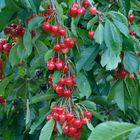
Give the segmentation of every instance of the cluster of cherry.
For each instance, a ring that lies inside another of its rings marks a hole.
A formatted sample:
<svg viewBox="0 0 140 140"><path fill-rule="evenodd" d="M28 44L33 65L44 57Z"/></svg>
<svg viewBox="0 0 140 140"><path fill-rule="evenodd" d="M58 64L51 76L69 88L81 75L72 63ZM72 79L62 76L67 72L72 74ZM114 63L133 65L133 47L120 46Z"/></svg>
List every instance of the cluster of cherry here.
<svg viewBox="0 0 140 140"><path fill-rule="evenodd" d="M69 77L65 76L60 78L59 82L53 85L52 78L53 80L53 76L51 73L48 78L49 80L49 86L50 84L59 96L67 97L71 97L72 96L72 92L77 89L76 80L75 81L75 76L73 73L73 75Z"/></svg>
<svg viewBox="0 0 140 140"><path fill-rule="evenodd" d="M56 122L58 121L61 124L64 135L65 134L69 137L71 137L77 140L81 139L80 138L81 132L82 134L82 129L83 125L84 125L91 122L92 114L93 113L87 110L82 111L82 114L78 117L73 113L68 111L68 110L63 107L57 106L53 106L52 109L52 113L47 116L46 119L49 120L52 118L56 121L55 123L54 130L56 132L58 131L57 128Z"/></svg>
<svg viewBox="0 0 140 140"><path fill-rule="evenodd" d="M74 3L70 9L69 13L71 17L77 17L79 14L80 16L85 14L86 12L86 8L90 6L90 4L88 0L84 0L82 4L82 5L77 4L79 3ZM94 6L90 7L90 8L89 10L91 14L96 15L97 12L96 7L92 7Z"/></svg>
<svg viewBox="0 0 140 140"><path fill-rule="evenodd" d="M25 27L21 25L13 24L10 25L4 29L4 33L7 35L9 35L13 37L22 37L23 36L25 31Z"/></svg>

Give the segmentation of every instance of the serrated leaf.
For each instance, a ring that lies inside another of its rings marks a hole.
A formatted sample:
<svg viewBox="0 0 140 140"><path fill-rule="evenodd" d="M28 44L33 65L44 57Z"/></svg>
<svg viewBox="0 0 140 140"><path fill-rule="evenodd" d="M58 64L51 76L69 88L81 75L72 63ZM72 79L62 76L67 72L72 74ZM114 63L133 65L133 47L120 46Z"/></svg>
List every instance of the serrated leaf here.
<svg viewBox="0 0 140 140"><path fill-rule="evenodd" d="M87 48L82 51L80 55L80 57L76 65L76 68L78 72L84 67L86 66L87 68L87 61L90 66L94 61L94 60L96 57L99 51L99 47L97 46L95 46L91 48Z"/></svg>
<svg viewBox="0 0 140 140"><path fill-rule="evenodd" d="M94 38L96 42L100 44L101 45L104 39L104 28L102 24L100 23L95 32Z"/></svg>
<svg viewBox="0 0 140 140"><path fill-rule="evenodd" d="M136 127L136 125L130 123L126 123L122 122L123 123L117 122L109 121L111 122L108 122L102 123L95 127L95 128L92 132L89 138L87 139L90 140L95 140L93 139L98 140L124 140L122 139L126 136L124 135L128 135L128 134L132 129Z"/></svg>
<svg viewBox="0 0 140 140"><path fill-rule="evenodd" d="M104 35L104 39L106 46L110 49L115 53L117 54L121 51L122 47L122 37L120 33L113 23L111 21L107 20L106 20L105 24Z"/></svg>
<svg viewBox="0 0 140 140"><path fill-rule="evenodd" d="M137 74L137 73L139 69L139 64L140 66L139 60L137 56L137 55L132 52L125 52L124 55L123 63L125 68L126 69L130 72L133 73L133 72Z"/></svg>
<svg viewBox="0 0 140 140"><path fill-rule="evenodd" d="M55 123L53 119L52 119L48 121L42 129L39 137L39 140L50 140L51 138L52 133L53 131L54 125Z"/></svg>
<svg viewBox="0 0 140 140"><path fill-rule="evenodd" d="M112 70L116 68L117 68L118 65L121 61L120 56L118 53L117 57L114 52L108 49L103 53L103 55L101 57L101 64L103 67L106 66L106 70Z"/></svg>
<svg viewBox="0 0 140 140"><path fill-rule="evenodd" d="M92 91L91 90L90 84L89 83L86 77L83 73L78 73L76 77L76 81L78 89L80 92L80 96L83 97L85 96L87 98L90 96Z"/></svg>
<svg viewBox="0 0 140 140"><path fill-rule="evenodd" d="M114 19L113 22L118 29L119 29L121 33L125 35L127 38L129 34L129 32L128 27L124 24L122 22L118 22L120 21Z"/></svg>

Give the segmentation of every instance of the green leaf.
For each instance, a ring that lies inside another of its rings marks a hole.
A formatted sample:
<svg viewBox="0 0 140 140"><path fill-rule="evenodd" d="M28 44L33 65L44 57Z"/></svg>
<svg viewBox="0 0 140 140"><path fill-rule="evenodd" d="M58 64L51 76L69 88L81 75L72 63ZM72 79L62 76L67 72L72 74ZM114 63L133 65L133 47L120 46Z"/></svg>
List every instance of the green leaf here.
<svg viewBox="0 0 140 140"><path fill-rule="evenodd" d="M106 46L114 52L114 53L119 54L122 48L122 37L120 33L113 23L111 21L107 20L106 19L104 33L104 38Z"/></svg>
<svg viewBox="0 0 140 140"><path fill-rule="evenodd" d="M130 9L130 0L119 0L119 5L120 3L121 10L123 13L123 14L127 16Z"/></svg>
<svg viewBox="0 0 140 140"><path fill-rule="evenodd" d="M126 36L127 38L129 34L128 25L128 21L126 17L121 13L119 12L111 11L107 14L109 14L113 21L113 22L120 32Z"/></svg>
<svg viewBox="0 0 140 140"><path fill-rule="evenodd" d="M96 104L94 102L90 101L81 101L80 103L84 105L89 109L94 110L96 110Z"/></svg>
<svg viewBox="0 0 140 140"><path fill-rule="evenodd" d="M131 52L125 52L124 55L123 63L125 68L126 69L130 72L133 73L133 72L137 74L137 73L139 69L139 65L140 65L138 57L135 53Z"/></svg>
<svg viewBox="0 0 140 140"><path fill-rule="evenodd" d="M114 19L113 22L117 28L118 28L121 33L123 33L127 38L129 34L129 32L128 27L126 25L119 21Z"/></svg>
<svg viewBox="0 0 140 140"><path fill-rule="evenodd" d="M11 75L11 76L4 78L5 79L1 82L0 83L0 95L4 95L6 87L7 87L9 83L13 80L14 76L15 75Z"/></svg>
<svg viewBox="0 0 140 140"><path fill-rule="evenodd" d="M89 21L87 24L87 30L89 30L93 25L94 27L94 24L98 22L98 16L96 16L90 20Z"/></svg>
<svg viewBox="0 0 140 140"><path fill-rule="evenodd" d="M136 127L138 128L134 128L129 135L129 140L138 140L140 136L140 127Z"/></svg>
<svg viewBox="0 0 140 140"><path fill-rule="evenodd" d="M118 65L121 61L120 56L118 53L117 57L114 52L111 50L107 49L103 54L101 57L101 64L103 67L106 66L106 70L112 70L116 68L117 68Z"/></svg>
<svg viewBox="0 0 140 140"><path fill-rule="evenodd" d="M37 95L31 98L30 103L30 104L34 104L39 102L44 101L50 100L57 97L57 96L58 95L54 94L54 90L51 89L53 88L49 88L45 94L44 93L40 94Z"/></svg>
<svg viewBox="0 0 140 140"><path fill-rule="evenodd" d="M87 139L90 140L124 140L122 139L126 136L124 135L128 135L128 134L132 129L136 127L136 125L130 123L126 123L122 122L123 123L117 122L109 121L111 122L108 122L102 123L95 127L95 128L92 132L89 138Z"/></svg>
<svg viewBox="0 0 140 140"><path fill-rule="evenodd" d="M94 61L94 60L96 57L99 51L99 47L97 46L95 46L91 48L87 48L82 51L80 55L80 57L76 65L76 68L78 72L84 67L87 67L88 63L90 66Z"/></svg>
<svg viewBox="0 0 140 140"><path fill-rule="evenodd" d="M39 55L45 56L43 55L47 54L45 53L48 52L48 48L42 41L38 40L37 42L36 40L36 44L35 47L38 54Z"/></svg>
<svg viewBox="0 0 140 140"><path fill-rule="evenodd" d="M45 115L38 117L38 119L33 123L35 124L32 124L31 128L30 126L30 130L29 134L33 134L37 128L41 125L41 122L42 124L46 116L46 113Z"/></svg>
<svg viewBox="0 0 140 140"><path fill-rule="evenodd" d="M48 50L45 55L45 62L49 62L48 61L55 53L52 49L50 50Z"/></svg>
<svg viewBox="0 0 140 140"><path fill-rule="evenodd" d="M28 55L26 51L25 47L22 42L19 44L18 43L17 50L17 54L20 59L20 61L23 60L28 57Z"/></svg>
<svg viewBox="0 0 140 140"><path fill-rule="evenodd" d="M130 105L131 101L130 100L130 96L126 87L126 85L125 85L123 80L119 80L115 82L115 83L111 88L110 93L109 91L108 101L110 102L114 100L117 104L120 109L125 112L126 108Z"/></svg>
<svg viewBox="0 0 140 140"><path fill-rule="evenodd" d="M37 16L32 19L30 21L28 25L28 28L30 31L39 27L44 19L44 17L38 16Z"/></svg>
<svg viewBox="0 0 140 140"><path fill-rule="evenodd" d="M18 45L16 45L13 47L12 48L9 55L9 62L11 63L12 67L18 64L20 60L17 53L17 49Z"/></svg>
<svg viewBox="0 0 140 140"><path fill-rule="evenodd" d="M100 23L95 32L94 38L96 42L100 44L101 45L104 39L103 36L104 38L104 28L102 24Z"/></svg>
<svg viewBox="0 0 140 140"><path fill-rule="evenodd" d="M74 35L77 36L77 31L76 33L77 29L76 31L76 25L75 20L76 19L72 18L71 25L71 30Z"/></svg>
<svg viewBox="0 0 140 140"><path fill-rule="evenodd" d="M51 137L53 130L55 122L52 118L51 120L48 121L42 129L39 137L39 140L50 140L51 138Z"/></svg>
<svg viewBox="0 0 140 140"><path fill-rule="evenodd" d="M53 80L52 78L53 84L54 85L59 82L60 79L62 75L63 74L59 71L55 71L53 75Z"/></svg>
<svg viewBox="0 0 140 140"><path fill-rule="evenodd" d="M29 30L26 30L23 37L23 43L25 48L28 55L29 56L32 52L32 39L31 34Z"/></svg>
<svg viewBox="0 0 140 140"><path fill-rule="evenodd" d="M91 90L90 84L89 83L86 77L83 73L78 73L76 77L76 81L78 89L80 92L80 96L83 97L85 96L87 98L90 96L92 91Z"/></svg>

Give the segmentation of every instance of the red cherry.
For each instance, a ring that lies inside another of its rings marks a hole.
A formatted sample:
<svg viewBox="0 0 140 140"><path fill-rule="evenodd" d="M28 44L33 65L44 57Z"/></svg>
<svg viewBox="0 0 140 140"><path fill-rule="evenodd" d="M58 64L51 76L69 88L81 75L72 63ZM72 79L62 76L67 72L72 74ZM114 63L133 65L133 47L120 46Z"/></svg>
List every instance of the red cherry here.
<svg viewBox="0 0 140 140"><path fill-rule="evenodd" d="M51 31L51 27L53 27L48 23L44 23L42 26L42 29L43 27L44 31L49 32Z"/></svg>
<svg viewBox="0 0 140 140"><path fill-rule="evenodd" d="M126 75L130 73L124 69L120 70L122 71L117 72L116 76L119 78L125 78Z"/></svg>
<svg viewBox="0 0 140 140"><path fill-rule="evenodd" d="M63 72L66 73L69 71L69 67L66 63L66 65L64 65Z"/></svg>
<svg viewBox="0 0 140 140"><path fill-rule="evenodd" d="M10 28L12 27L6 27L4 30L4 32L6 35L11 34L12 29Z"/></svg>
<svg viewBox="0 0 140 140"><path fill-rule="evenodd" d="M69 126L66 125L63 129L63 132L66 133L69 131Z"/></svg>
<svg viewBox="0 0 140 140"><path fill-rule="evenodd" d="M69 44L67 44L68 49L69 48L73 48L75 44L75 41L74 40L70 40Z"/></svg>
<svg viewBox="0 0 140 140"><path fill-rule="evenodd" d="M62 60L57 60L55 64L57 70L62 70L64 66L64 64Z"/></svg>
<svg viewBox="0 0 140 140"><path fill-rule="evenodd" d="M60 44L61 49L66 49L67 48L65 44L63 43Z"/></svg>
<svg viewBox="0 0 140 140"><path fill-rule="evenodd" d="M84 6L86 8L90 6L90 4L88 0L84 0L82 6Z"/></svg>
<svg viewBox="0 0 140 140"><path fill-rule="evenodd" d="M93 38L95 33L93 31L89 31L88 33L88 37L92 39Z"/></svg>
<svg viewBox="0 0 140 140"><path fill-rule="evenodd" d="M76 119L73 124L75 128L79 128L78 129L82 127L82 124L81 120L77 119Z"/></svg>
<svg viewBox="0 0 140 140"><path fill-rule="evenodd" d="M62 28L59 28L58 35L61 36L65 36L66 34L66 30Z"/></svg>
<svg viewBox="0 0 140 140"><path fill-rule="evenodd" d="M71 38L64 38L63 42L64 42L65 45L69 45L71 41Z"/></svg>
<svg viewBox="0 0 140 140"><path fill-rule="evenodd" d="M81 139L80 138L80 134L78 133L74 133L74 138L77 140Z"/></svg>
<svg viewBox="0 0 140 140"><path fill-rule="evenodd" d="M135 20L135 16L133 14L129 14L128 18L130 22L133 22Z"/></svg>
<svg viewBox="0 0 140 140"><path fill-rule="evenodd" d="M66 115L66 119L69 121L73 119L74 119L74 114L67 112Z"/></svg>
<svg viewBox="0 0 140 140"><path fill-rule="evenodd" d="M46 120L49 120L54 117L50 114L46 117Z"/></svg>
<svg viewBox="0 0 140 140"><path fill-rule="evenodd" d="M54 44L54 47L53 48L55 52L59 52L61 49L61 48L60 44Z"/></svg>
<svg viewBox="0 0 140 140"><path fill-rule="evenodd" d="M59 83L62 85L64 85L66 81L66 78L62 77L61 79L60 77Z"/></svg>
<svg viewBox="0 0 140 140"><path fill-rule="evenodd" d="M61 86L57 86L56 89L56 93L61 96L63 96L64 92L64 88Z"/></svg>
<svg viewBox="0 0 140 140"><path fill-rule="evenodd" d="M56 25L53 25L51 30L53 33L57 33L59 29L60 28Z"/></svg>
<svg viewBox="0 0 140 140"><path fill-rule="evenodd" d="M130 74L129 77L132 81L133 80L135 79L135 75L134 74Z"/></svg>
<svg viewBox="0 0 140 140"><path fill-rule="evenodd" d="M57 112L57 106L52 106L52 112L55 113Z"/></svg>
<svg viewBox="0 0 140 140"><path fill-rule="evenodd" d="M72 126L69 126L69 133L72 133L73 134L77 132L77 129Z"/></svg>
<svg viewBox="0 0 140 140"><path fill-rule="evenodd" d="M90 119L92 118L92 112L88 111L85 111L84 113L87 118Z"/></svg>
<svg viewBox="0 0 140 140"><path fill-rule="evenodd" d="M84 7L78 9L78 14L80 15L84 15L86 11Z"/></svg>
<svg viewBox="0 0 140 140"><path fill-rule="evenodd" d="M55 91L58 85L59 87L59 84L55 84L54 86L53 84L53 88Z"/></svg>
<svg viewBox="0 0 140 140"><path fill-rule="evenodd" d="M55 68L55 63L54 62L50 60L50 62L49 60L47 64L48 70L54 70Z"/></svg>
<svg viewBox="0 0 140 140"><path fill-rule="evenodd" d="M140 74L140 69L138 72L139 76Z"/></svg>
<svg viewBox="0 0 140 140"><path fill-rule="evenodd" d="M7 53L9 53L12 47L9 43L7 43L3 45L3 50Z"/></svg>
<svg viewBox="0 0 140 140"><path fill-rule="evenodd" d="M71 6L70 11L69 13L71 17L76 17L78 13L78 8L76 7L72 7Z"/></svg>
<svg viewBox="0 0 140 140"><path fill-rule="evenodd" d="M78 3L74 3L72 7L78 8L79 7Z"/></svg>
<svg viewBox="0 0 140 140"><path fill-rule="evenodd" d="M91 14L96 15L97 14L97 10L96 7L91 7L89 10Z"/></svg>
<svg viewBox="0 0 140 140"><path fill-rule="evenodd" d="M82 124L86 124L87 122L86 123L86 118L82 118L81 122L82 120Z"/></svg>
<svg viewBox="0 0 140 140"><path fill-rule="evenodd" d="M55 113L53 113L53 117L55 120L59 120L59 114Z"/></svg>
<svg viewBox="0 0 140 140"><path fill-rule="evenodd" d="M67 78L66 82L66 86L69 87L71 87L73 84L73 80L70 76L69 78Z"/></svg>
<svg viewBox="0 0 140 140"><path fill-rule="evenodd" d="M62 114L63 115L59 115L59 119L61 124L63 124L66 120L66 116Z"/></svg>
<svg viewBox="0 0 140 140"><path fill-rule="evenodd" d="M73 96L72 95L72 92L69 90L64 90L64 96L69 97Z"/></svg>
<svg viewBox="0 0 140 140"><path fill-rule="evenodd" d="M64 112L64 108L62 107L58 107L57 110L58 115L59 114L63 114Z"/></svg>

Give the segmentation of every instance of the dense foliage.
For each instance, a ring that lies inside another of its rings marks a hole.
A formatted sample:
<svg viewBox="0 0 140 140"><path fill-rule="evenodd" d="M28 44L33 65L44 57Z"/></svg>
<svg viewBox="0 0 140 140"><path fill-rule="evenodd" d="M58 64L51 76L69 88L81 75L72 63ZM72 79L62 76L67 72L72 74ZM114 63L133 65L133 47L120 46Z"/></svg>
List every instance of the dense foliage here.
<svg viewBox="0 0 140 140"><path fill-rule="evenodd" d="M67 0L63 1L59 0L1 0L0 3L0 81L0 136L5 140L70 140L74 139L79 140L140 140L140 56L140 28L139 24L140 2L136 0Z"/></svg>

